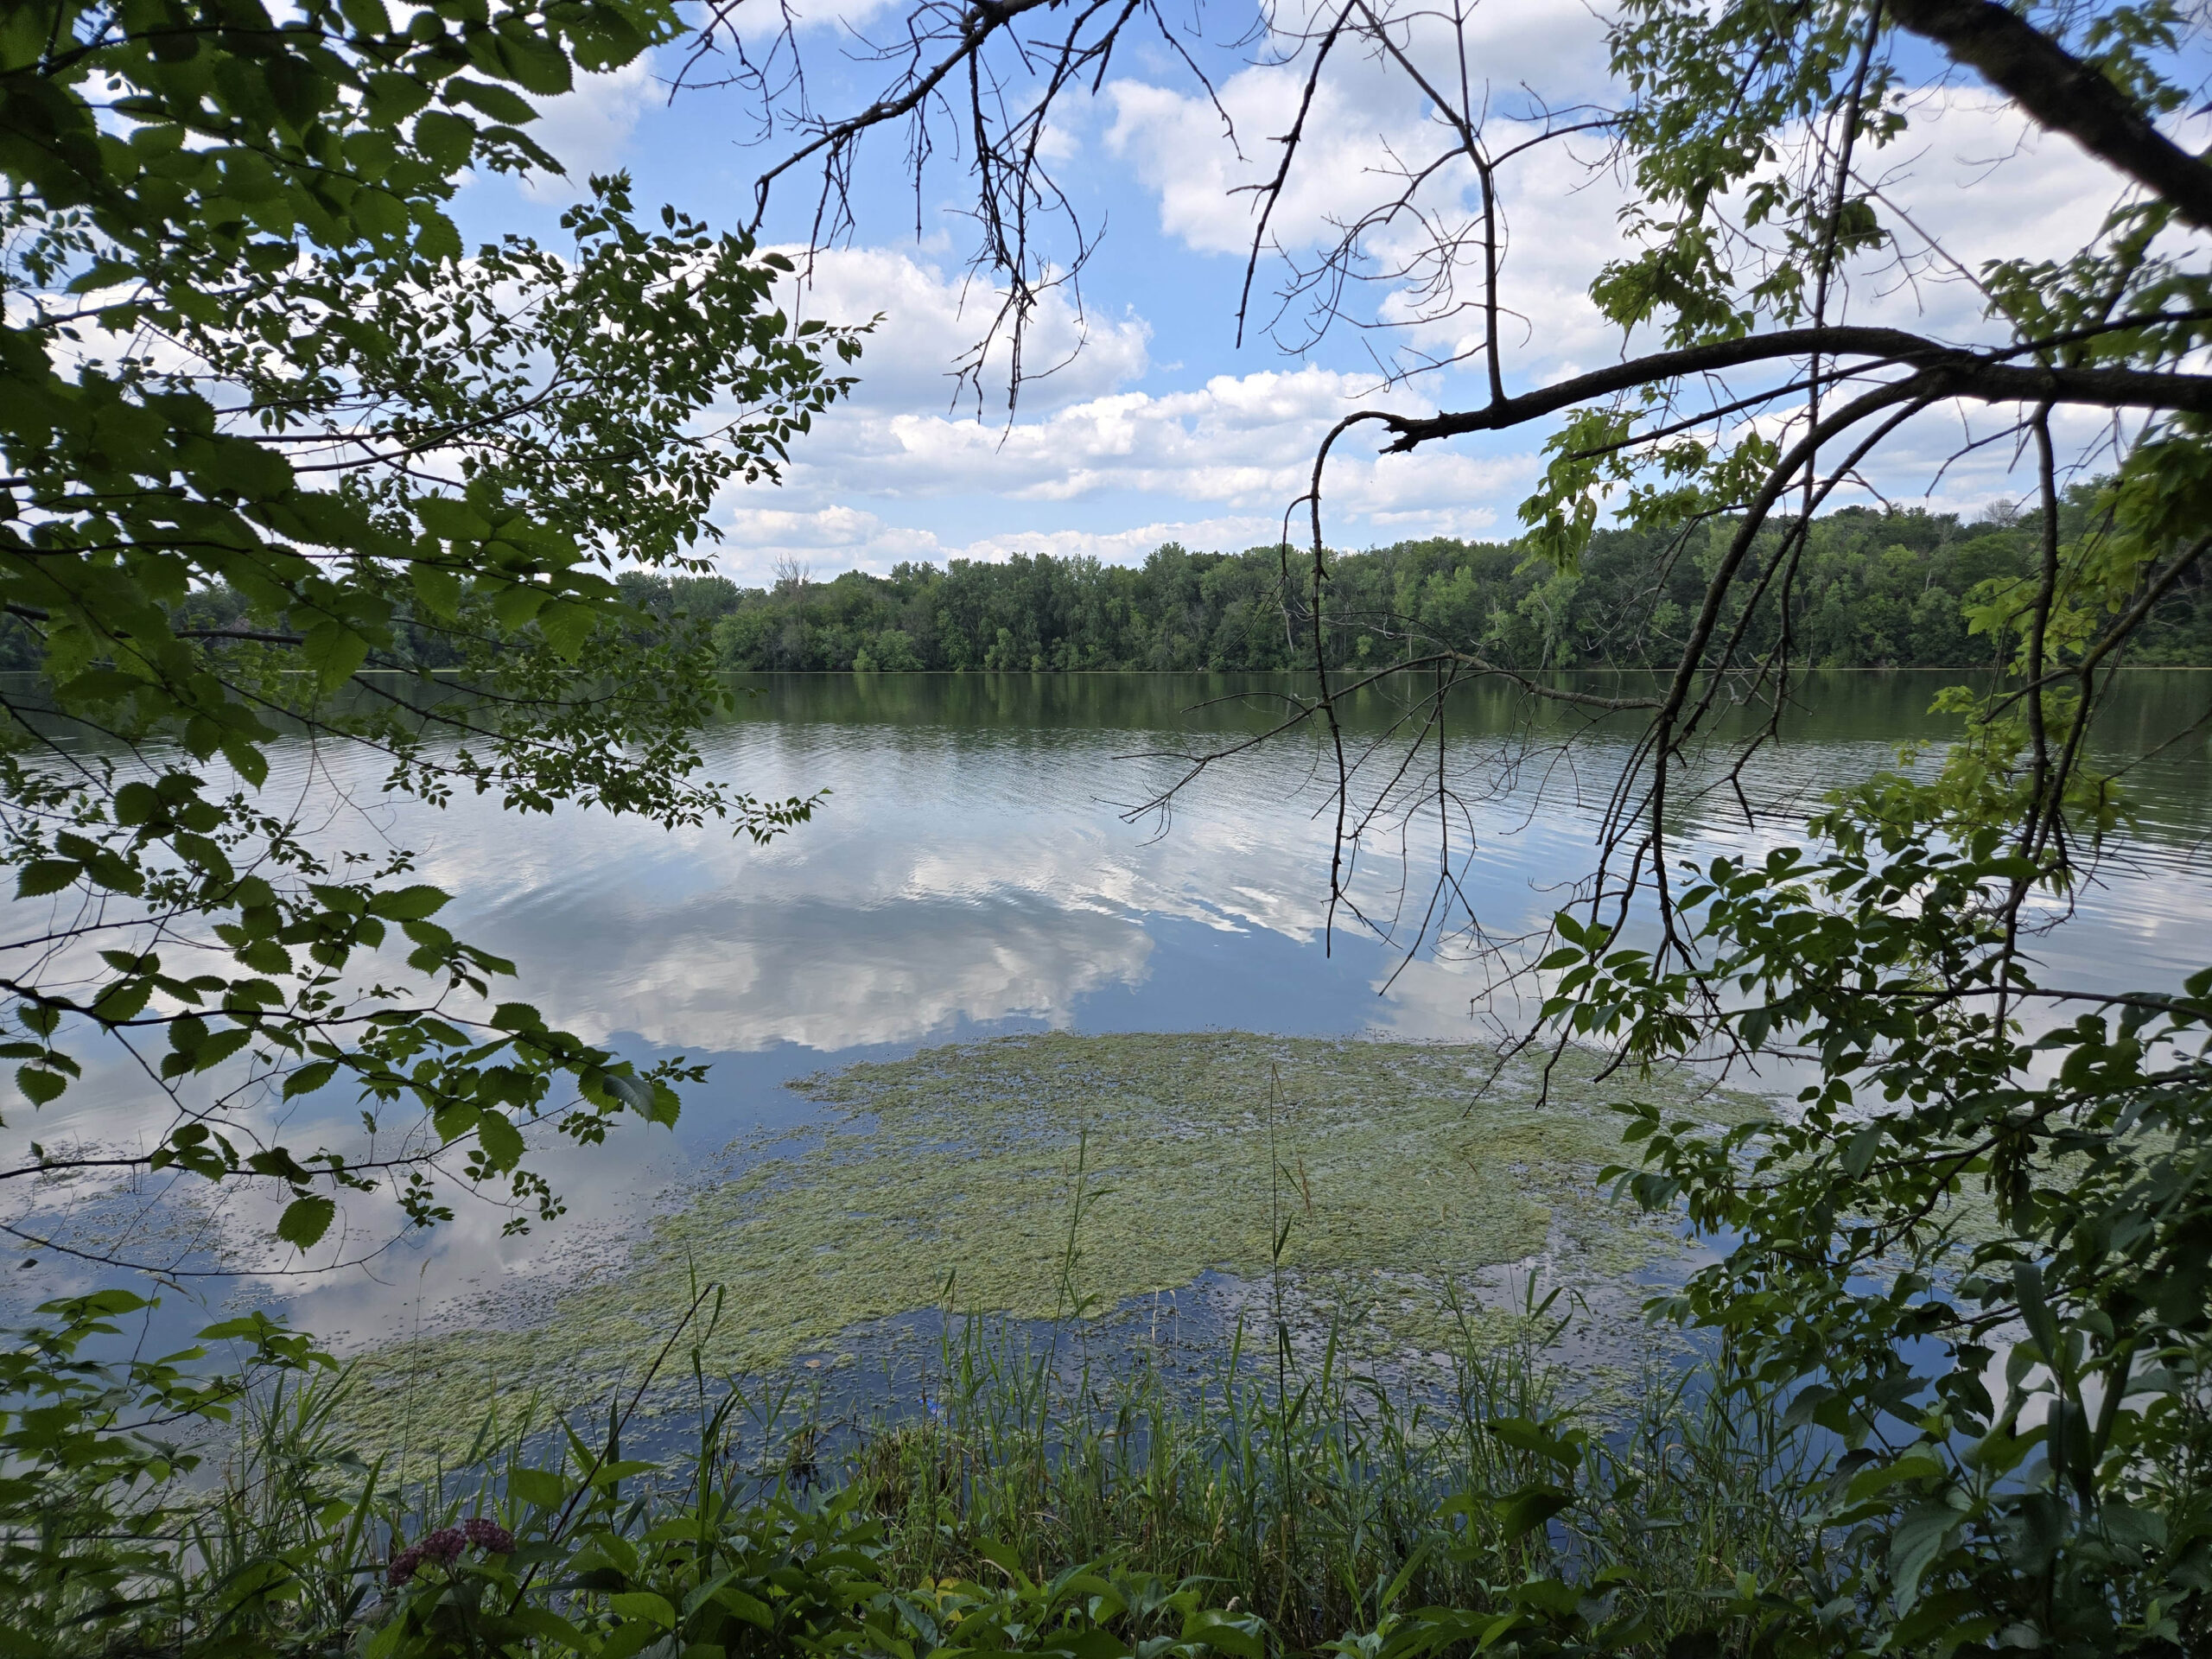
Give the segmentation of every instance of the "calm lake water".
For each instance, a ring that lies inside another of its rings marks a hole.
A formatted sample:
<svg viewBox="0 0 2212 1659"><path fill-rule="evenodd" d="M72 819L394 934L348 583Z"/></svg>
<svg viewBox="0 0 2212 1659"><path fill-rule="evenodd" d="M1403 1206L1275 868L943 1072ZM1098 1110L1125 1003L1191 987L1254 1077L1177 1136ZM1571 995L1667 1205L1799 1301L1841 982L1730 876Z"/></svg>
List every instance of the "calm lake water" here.
<svg viewBox="0 0 2212 1659"><path fill-rule="evenodd" d="M814 822L762 849L714 829L675 834L581 811L524 819L468 798L442 812L384 798L373 758L300 743L278 754L268 794L307 804L331 844L413 848L423 876L460 896L441 921L522 965L517 988L552 1021L643 1060L680 1053L713 1066L673 1133L627 1129L596 1152L549 1144L540 1161L568 1194L569 1215L526 1238L501 1240L499 1213L462 1206L455 1223L334 1278L195 1281L209 1303L289 1301L301 1323L345 1343L410 1330L601 1257L741 1130L808 1121L818 1109L782 1086L801 1074L948 1041L1049 1027L1088 1032L1242 1029L1292 1035L1371 1033L1465 1042L1484 1035L1486 964L1456 945L1407 955L1433 879L1437 809L1428 794L1402 834L1386 817L1363 856L1354 893L1367 916L1395 922L1386 939L1341 913L1324 940L1330 818L1313 740L1294 734L1212 768L1161 815L1138 809L1183 773L1182 755L1265 730L1281 709L1280 684L1224 677L787 676L749 681L737 713L702 740L710 768L761 797L828 791ZM2212 674L2145 671L2126 678L2100 734L2106 759L2130 756L2139 819L2069 925L2044 944L2049 979L2077 986L2166 985L2212 959L2212 887L2202 851L2212 826ZM1453 698L1452 846L1483 929L1503 938L1541 925L1586 869L1599 817L1632 731L1471 690ZM1748 830L1732 794L1688 805L1676 833L1690 851L1786 837L1789 811L1891 761L1898 744L1952 734L1924 710L1948 674L1815 676L1752 781L1763 823ZM17 1194L7 1202L84 1237L195 1264L229 1221L192 1210L194 1192ZM9 1138L131 1140L162 1121L121 1065L104 1065L35 1122L20 1103L6 1112ZM11 1276L16 1307L86 1281L52 1256ZM1404 735L1402 709L1373 696L1351 711L1355 747ZM313 1106L298 1105L293 1135L314 1140Z"/></svg>

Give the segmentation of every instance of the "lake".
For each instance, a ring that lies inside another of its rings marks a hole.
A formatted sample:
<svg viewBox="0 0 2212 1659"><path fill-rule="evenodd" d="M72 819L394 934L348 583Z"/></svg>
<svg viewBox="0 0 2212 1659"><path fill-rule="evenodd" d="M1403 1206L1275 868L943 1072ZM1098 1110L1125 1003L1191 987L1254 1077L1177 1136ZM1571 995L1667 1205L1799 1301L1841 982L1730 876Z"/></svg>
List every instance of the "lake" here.
<svg viewBox="0 0 2212 1659"><path fill-rule="evenodd" d="M1416 770L1363 849L1351 896L1388 937L1325 906L1332 817L1314 738L1296 733L1211 767L1163 812L1143 809L1187 771L1187 756L1265 732L1281 710L1281 683L1236 676L766 676L702 741L709 768L761 797L823 793L815 820L764 848L712 829L677 833L578 811L524 819L471 798L438 812L381 795L382 766L343 747L295 743L277 753L265 794L298 804L330 845L411 847L424 878L459 895L441 921L522 967L516 988L553 1022L644 1061L678 1054L711 1065L673 1132L629 1127L594 1150L541 1136L537 1161L567 1197L568 1215L523 1238L501 1237L505 1211L462 1202L451 1225L391 1245L385 1211L357 1211L335 1275L274 1270L188 1281L163 1322L200 1319L193 1302L288 1306L296 1320L351 1351L392 1339L588 1329L597 1363L622 1339L624 1284L719 1259L787 1319L743 1314L755 1357L833 1351L823 1322L887 1312L959 1262L976 1305L1038 1312L1037 1290L988 1279L995 1249L1046 1265L1065 1250L1067 1145L1080 1140L1144 1190L1098 1204L1077 1244L1106 1297L1244 1280L1292 1182L1312 1178L1293 1255L1314 1276L1371 1260L1357 1306L1420 1305L1427 1291L1392 1262L1465 1242L1465 1267L1549 1260L1563 1247L1633 1271L1575 1231L1597 1097L1559 1146L1512 1078L1492 1086L1503 1119L1470 1117L1482 1067L1428 1058L1426 1046L1478 1044L1516 1017L1462 928L1419 930L1435 876L1435 779ZM2099 734L2104 759L2129 755L2138 817L2064 928L2041 944L2050 981L2083 987L2168 986L2212 958L2212 884L2202 851L2212 819L2212 674L2145 671L2125 677ZM1600 814L1634 728L1465 689L1449 706L1452 855L1484 935L1503 940L1539 927L1586 870ZM1748 829L1732 791L1687 804L1675 833L1688 853L1777 841L1823 791L1891 763L1899 744L1950 736L1926 705L1956 674L1816 674L1750 779L1759 824ZM14 1199L37 1224L192 1269L250 1246L254 1213L207 1211L196 1188L79 1185ZM34 1122L18 1104L5 1134L127 1142L160 1122L121 1064L105 1065ZM1354 749L1403 735L1404 709L1372 692L1347 710ZM350 1100L268 1108L299 1141L346 1134ZM52 1255L10 1284L16 1308L88 1280ZM839 1255L893 1216L901 1183L927 1214L866 1262ZM910 1070L918 1050L1049 1033L1051 1041ZM793 1196L861 1170L874 1200ZM1436 1182L1395 1209L1371 1198L1414 1168Z"/></svg>

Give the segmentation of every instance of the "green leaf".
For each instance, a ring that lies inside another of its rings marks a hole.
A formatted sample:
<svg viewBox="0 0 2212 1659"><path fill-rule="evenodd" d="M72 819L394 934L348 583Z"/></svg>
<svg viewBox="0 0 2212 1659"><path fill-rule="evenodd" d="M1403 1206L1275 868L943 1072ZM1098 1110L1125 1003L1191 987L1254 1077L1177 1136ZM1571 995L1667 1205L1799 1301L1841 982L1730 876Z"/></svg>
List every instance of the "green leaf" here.
<svg viewBox="0 0 2212 1659"><path fill-rule="evenodd" d="M1572 1505L1573 1498L1568 1493L1552 1487L1533 1485L1499 1503L1498 1514L1503 1540L1511 1541L1547 1523L1552 1516Z"/></svg>
<svg viewBox="0 0 2212 1659"><path fill-rule="evenodd" d="M571 1488L570 1484L552 1471L522 1465L512 1471L507 1478L507 1488L510 1494L539 1509L556 1510L566 1501Z"/></svg>
<svg viewBox="0 0 2212 1659"><path fill-rule="evenodd" d="M537 111L524 99L505 86L478 81L464 77L455 77L448 82L443 94L446 103L471 105L496 121L519 126L537 119Z"/></svg>
<svg viewBox="0 0 2212 1659"><path fill-rule="evenodd" d="M2044 1297L2041 1267L2031 1262L2020 1262L2014 1268L2015 1289L2023 1319L2046 1363L2056 1365L2063 1351L2063 1338L2057 1323Z"/></svg>
<svg viewBox="0 0 2212 1659"><path fill-rule="evenodd" d="M425 884L416 884L404 888L378 891L370 899L369 913L384 918L402 921L419 920L433 915L450 901L450 896L440 888Z"/></svg>
<svg viewBox="0 0 2212 1659"><path fill-rule="evenodd" d="M195 1047L192 1056L192 1069L195 1073L208 1071L246 1046L251 1038L252 1033L245 1027L232 1027L213 1033Z"/></svg>
<svg viewBox="0 0 2212 1659"><path fill-rule="evenodd" d="M1213 1609L1203 1609L1185 1621L1182 1637L1185 1642L1200 1642L1217 1650L1235 1656L1239 1659L1266 1659L1259 1620Z"/></svg>
<svg viewBox="0 0 2212 1659"><path fill-rule="evenodd" d="M27 1065L18 1068L16 1073L17 1085L25 1096L35 1106L42 1106L60 1096L67 1086L67 1079L56 1072L36 1066Z"/></svg>
<svg viewBox="0 0 2212 1659"><path fill-rule="evenodd" d="M564 661L574 661L592 634L596 626L596 614L591 607L572 601L556 601L546 605L537 616L537 625L555 653Z"/></svg>
<svg viewBox="0 0 2212 1659"><path fill-rule="evenodd" d="M606 1088L624 1106L640 1114L650 1114L654 1104L652 1086L643 1080L611 1071L603 1077Z"/></svg>
<svg viewBox="0 0 2212 1659"><path fill-rule="evenodd" d="M451 620L458 614L463 588L457 575L454 571L423 559L411 563L409 571L410 582L426 610L438 618Z"/></svg>
<svg viewBox="0 0 2212 1659"><path fill-rule="evenodd" d="M336 620L326 619L311 627L302 639L302 657L317 672L323 690L329 692L346 682L359 668L368 654L369 642L359 632Z"/></svg>
<svg viewBox="0 0 2212 1659"><path fill-rule="evenodd" d="M1929 1567L1948 1546L1962 1517L1947 1506L1928 1506L1916 1510L1905 1516L1891 1535L1889 1552L1890 1569L1896 1583L1895 1601L1900 1612L1908 1610L1917 1599L1922 1581Z"/></svg>
<svg viewBox="0 0 2212 1659"><path fill-rule="evenodd" d="M710 1599L738 1618L763 1630L772 1630L774 1626L773 1614L766 1604L745 1591L727 1585L715 1591Z"/></svg>
<svg viewBox="0 0 2212 1659"><path fill-rule="evenodd" d="M441 540L460 544L479 544L490 537L493 526L465 501L443 495L418 498L412 505L416 517L428 532Z"/></svg>
<svg viewBox="0 0 2212 1659"><path fill-rule="evenodd" d="M526 1604L512 1615L513 1623L542 1641L582 1654L603 1653L570 1622L548 1609Z"/></svg>
<svg viewBox="0 0 2212 1659"><path fill-rule="evenodd" d="M442 213L420 211L416 213L417 230L415 240L415 251L420 258L431 262L459 261L465 251L458 230L451 219Z"/></svg>
<svg viewBox="0 0 2212 1659"><path fill-rule="evenodd" d="M547 588L528 583L515 583L504 588L493 599L493 613L503 628L510 632L518 631L534 619L553 596Z"/></svg>
<svg viewBox="0 0 2212 1659"><path fill-rule="evenodd" d="M661 1639L663 1628L648 1620L639 1619L621 1624L607 1634L591 1650L594 1659L632 1659Z"/></svg>
<svg viewBox="0 0 2212 1659"><path fill-rule="evenodd" d="M91 1011L95 1017L105 1023L118 1024L133 1020L145 1009L155 987L150 978L135 978L114 982L101 992L92 1003Z"/></svg>
<svg viewBox="0 0 2212 1659"><path fill-rule="evenodd" d="M1485 1421L1482 1427L1492 1436L1517 1449L1529 1452L1560 1464L1571 1465L1580 1461L1580 1449L1575 1444L1557 1435L1544 1426L1523 1417L1504 1417Z"/></svg>
<svg viewBox="0 0 2212 1659"><path fill-rule="evenodd" d="M279 497L292 488L293 473L289 464L276 448L241 438L218 435L203 439L192 471L205 488L214 493L235 495L247 501L262 501Z"/></svg>
<svg viewBox="0 0 2212 1659"><path fill-rule="evenodd" d="M331 1060L320 1060L297 1067L287 1076L283 1090L283 1097L289 1099L312 1093L326 1085L334 1075L338 1068L337 1062Z"/></svg>
<svg viewBox="0 0 2212 1659"><path fill-rule="evenodd" d="M427 110L416 119L413 139L417 149L442 172L451 173L466 163L475 144L477 130L474 123L465 117L443 110Z"/></svg>
<svg viewBox="0 0 2212 1659"><path fill-rule="evenodd" d="M521 1134L508 1119L487 1110L480 1120L477 1127L480 1143L499 1168L504 1171L515 1168L524 1154L524 1143Z"/></svg>
<svg viewBox="0 0 2212 1659"><path fill-rule="evenodd" d="M531 93L548 97L558 96L573 90L573 77L569 58L556 43L521 29L502 31L496 37L499 63L508 77Z"/></svg>
<svg viewBox="0 0 2212 1659"><path fill-rule="evenodd" d="M276 1229L278 1238L302 1250L314 1247L327 1233L334 1217L336 1206L334 1198L322 1195L311 1195L295 1198L283 1211Z"/></svg>
<svg viewBox="0 0 2212 1659"><path fill-rule="evenodd" d="M1847 1142L1841 1161L1845 1173L1853 1179L1863 1177L1871 1166L1885 1137L1885 1130L1881 1124L1868 1124L1853 1134Z"/></svg>
<svg viewBox="0 0 2212 1659"><path fill-rule="evenodd" d="M611 1610L624 1621L645 1621L661 1630L672 1630L676 1623L675 1610L664 1598L650 1592L618 1592L608 1599Z"/></svg>
<svg viewBox="0 0 2212 1659"><path fill-rule="evenodd" d="M28 898L41 896L56 892L73 884L82 873L82 865L75 861L44 859L32 861L19 872L16 887L17 897Z"/></svg>

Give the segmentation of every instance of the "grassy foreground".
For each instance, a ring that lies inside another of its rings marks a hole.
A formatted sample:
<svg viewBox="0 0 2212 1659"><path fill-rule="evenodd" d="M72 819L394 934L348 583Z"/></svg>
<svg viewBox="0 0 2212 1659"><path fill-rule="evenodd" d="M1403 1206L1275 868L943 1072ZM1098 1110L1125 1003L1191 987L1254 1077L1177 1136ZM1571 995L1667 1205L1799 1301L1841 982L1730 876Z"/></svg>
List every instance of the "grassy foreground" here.
<svg viewBox="0 0 2212 1659"><path fill-rule="evenodd" d="M1286 1341L1228 1356L1202 1388L1169 1387L1140 1357L1108 1372L1082 1363L1057 1339L1037 1344L973 1324L947 1343L922 1408L833 1424L793 1402L715 1387L700 1363L721 1300L709 1293L660 1353L663 1368L692 1373L689 1448L653 1460L626 1454L639 1384L597 1417L488 1430L461 1473L400 1486L353 1453L337 1427L352 1374L283 1366L250 1395L194 1482L177 1458L120 1482L94 1461L14 1498L0 1573L0 1650L13 1654L575 1655L709 1659L723 1654L1039 1652L1084 1659L1336 1651L1352 1657L1451 1650L1672 1652L1694 1634L1742 1649L1759 1625L1758 1586L1804 1591L1820 1571L1820 1544L1787 1498L1787 1449L1770 1420L1723 1409L1694 1373L1652 1374L1627 1416L1600 1423L1562 1402L1541 1360L1559 1327L1534 1306L1518 1343L1461 1346L1449 1389L1412 1402L1346 1365L1334 1345L1302 1366Z"/></svg>

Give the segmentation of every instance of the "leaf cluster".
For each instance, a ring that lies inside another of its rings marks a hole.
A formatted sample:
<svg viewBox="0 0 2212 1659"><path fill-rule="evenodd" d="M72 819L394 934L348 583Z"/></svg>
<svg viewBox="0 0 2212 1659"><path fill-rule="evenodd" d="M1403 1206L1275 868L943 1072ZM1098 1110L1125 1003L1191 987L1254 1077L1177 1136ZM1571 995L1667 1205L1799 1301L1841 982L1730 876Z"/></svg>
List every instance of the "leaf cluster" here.
<svg viewBox="0 0 2212 1659"><path fill-rule="evenodd" d="M526 131L540 99L677 37L677 16L661 0L448 1L397 15L375 0L266 10L255 0L125 0L10 10L0 29L0 604L30 639L35 684L0 687L0 842L21 902L0 968L18 1090L35 1109L56 1101L94 1052L119 1057L170 1122L139 1154L44 1147L0 1179L130 1166L259 1185L284 1201L273 1242L304 1250L328 1236L346 1192L386 1189L414 1224L449 1215L437 1172L505 1185L515 1225L559 1212L559 1199L525 1165L524 1128L542 1116L588 1141L624 1111L670 1122L683 1062L642 1072L489 992L515 966L454 936L404 851L349 852L263 793L278 747L329 740L369 745L390 759L389 789L435 804L463 788L539 812L567 802L772 837L810 811L704 779L689 734L721 705L698 643L643 651L614 565L694 567L725 483L773 479L792 442L852 384L853 332L791 322L774 301L790 264L671 208L639 224L625 178L598 179L563 219L566 250L512 235L467 254L446 210L469 171L559 170ZM256 1107L350 1087L363 1109L360 1143L294 1148L257 1126ZM389 950L410 976L388 984L364 973ZM77 1249L33 1225L15 1230L40 1248ZM416 645L440 641L433 675ZM219 594L226 620L196 620Z"/></svg>

